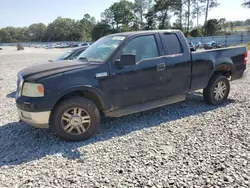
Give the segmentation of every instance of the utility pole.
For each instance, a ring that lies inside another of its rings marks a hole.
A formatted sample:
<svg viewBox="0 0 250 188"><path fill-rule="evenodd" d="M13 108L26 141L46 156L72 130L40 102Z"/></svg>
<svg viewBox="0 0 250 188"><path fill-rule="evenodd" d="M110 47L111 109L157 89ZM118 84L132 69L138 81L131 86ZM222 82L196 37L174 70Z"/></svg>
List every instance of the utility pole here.
<svg viewBox="0 0 250 188"><path fill-rule="evenodd" d="M197 0L197 8L196 6L197 10L197 28L199 24L199 0Z"/></svg>
<svg viewBox="0 0 250 188"><path fill-rule="evenodd" d="M188 0L188 21L187 32L189 32L190 22L190 8L191 4L190 6L190 0Z"/></svg>
<svg viewBox="0 0 250 188"><path fill-rule="evenodd" d="M206 14L205 19L205 24L206 24L208 16L208 12L210 0L207 0ZM205 26L205 33L207 36L207 28Z"/></svg>
<svg viewBox="0 0 250 188"><path fill-rule="evenodd" d="M180 28L182 31L182 0L180 0L179 2L179 6L180 16L179 14L180 20Z"/></svg>

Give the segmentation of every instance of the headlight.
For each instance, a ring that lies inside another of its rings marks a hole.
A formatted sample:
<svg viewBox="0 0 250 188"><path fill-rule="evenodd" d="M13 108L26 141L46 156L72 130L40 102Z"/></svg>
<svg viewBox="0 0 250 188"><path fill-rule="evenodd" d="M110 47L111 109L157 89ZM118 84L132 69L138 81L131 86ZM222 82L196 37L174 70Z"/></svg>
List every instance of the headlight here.
<svg viewBox="0 0 250 188"><path fill-rule="evenodd" d="M25 82L22 88L22 96L33 97L43 97L44 95L44 86L42 84L32 83Z"/></svg>

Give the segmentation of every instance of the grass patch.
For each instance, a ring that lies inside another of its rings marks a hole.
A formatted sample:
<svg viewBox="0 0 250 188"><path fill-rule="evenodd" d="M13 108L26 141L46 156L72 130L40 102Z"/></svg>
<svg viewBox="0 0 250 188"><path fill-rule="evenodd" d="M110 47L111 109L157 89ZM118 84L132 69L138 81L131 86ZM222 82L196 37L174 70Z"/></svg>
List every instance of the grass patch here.
<svg viewBox="0 0 250 188"><path fill-rule="evenodd" d="M239 46L246 46L249 52L250 50L250 43L245 43L247 44L243 44Z"/></svg>

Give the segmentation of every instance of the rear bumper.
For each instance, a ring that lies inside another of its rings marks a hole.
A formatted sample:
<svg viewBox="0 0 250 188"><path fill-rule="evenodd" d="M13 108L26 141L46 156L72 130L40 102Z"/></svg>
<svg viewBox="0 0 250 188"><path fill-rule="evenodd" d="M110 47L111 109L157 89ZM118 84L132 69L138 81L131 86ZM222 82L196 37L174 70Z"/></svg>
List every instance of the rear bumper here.
<svg viewBox="0 0 250 188"><path fill-rule="evenodd" d="M242 77L243 78L247 77L248 71L248 69L247 69L243 72Z"/></svg>
<svg viewBox="0 0 250 188"><path fill-rule="evenodd" d="M25 111L18 109L18 114L20 119L24 122L35 127L40 128L47 128L49 127L48 123L49 124L50 113L51 113L50 111L40 112L31 112Z"/></svg>

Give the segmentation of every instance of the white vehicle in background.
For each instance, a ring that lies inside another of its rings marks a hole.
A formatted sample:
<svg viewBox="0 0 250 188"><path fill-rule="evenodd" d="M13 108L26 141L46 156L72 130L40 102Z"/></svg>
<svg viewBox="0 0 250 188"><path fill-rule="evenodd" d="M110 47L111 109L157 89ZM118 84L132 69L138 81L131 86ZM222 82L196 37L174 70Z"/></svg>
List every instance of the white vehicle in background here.
<svg viewBox="0 0 250 188"><path fill-rule="evenodd" d="M47 44L49 45L46 45L45 49L53 49L55 46L51 44Z"/></svg>
<svg viewBox="0 0 250 188"><path fill-rule="evenodd" d="M86 47L90 46L90 43L86 42L87 43L81 43L78 45L79 47L82 46L86 46Z"/></svg>

